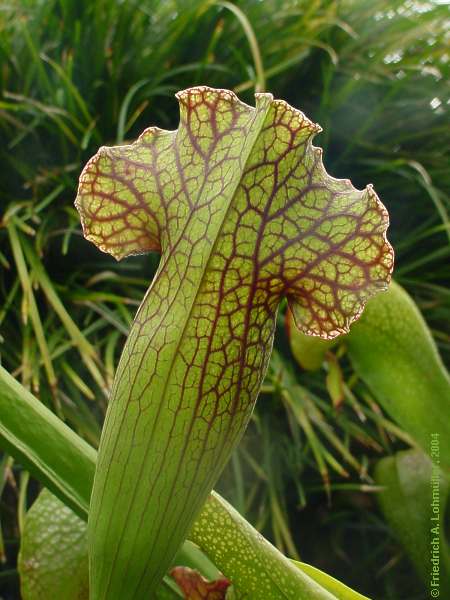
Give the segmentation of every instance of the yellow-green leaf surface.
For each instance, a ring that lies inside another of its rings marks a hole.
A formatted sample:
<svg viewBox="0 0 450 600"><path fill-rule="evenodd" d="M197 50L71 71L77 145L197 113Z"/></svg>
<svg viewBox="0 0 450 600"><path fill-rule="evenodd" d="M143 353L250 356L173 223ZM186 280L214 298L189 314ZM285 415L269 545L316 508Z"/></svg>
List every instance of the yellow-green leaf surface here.
<svg viewBox="0 0 450 600"><path fill-rule="evenodd" d="M27 513L21 538L21 547L18 562L21 584L21 600L89 600L88 562L86 524L66 506L47 490L43 490L38 499Z"/></svg>
<svg viewBox="0 0 450 600"><path fill-rule="evenodd" d="M349 334L342 338L342 342L347 346L349 355L356 372L368 385L377 399L389 415L409 433L425 453L430 453L431 434L438 434L440 439L440 458L442 466L450 468L450 422L447 417L450 409L450 380L449 375L440 357L431 333L415 303L401 286L393 281L387 292L376 296L369 301L361 318L353 325ZM328 349L328 342L309 338L289 327L291 347L299 363L306 368L319 368ZM308 360L311 354L314 360Z"/></svg>
<svg viewBox="0 0 450 600"><path fill-rule="evenodd" d="M230 91L199 87L177 93L181 120L176 132L148 128L133 145L102 149L85 165L76 202L87 238L117 258L151 250L162 253L158 271L138 311L118 367L100 445L89 519L92 600L139 600L145 591L155 589L247 425L270 357L278 303L287 296L298 327L308 333L330 338L348 330L350 323L359 316L368 297L387 286L393 263L392 250L385 238L388 215L371 187L358 192L348 180L337 180L326 174L319 149L310 142L320 128L297 110L267 94L256 94L256 109L241 102Z"/></svg>
<svg viewBox="0 0 450 600"><path fill-rule="evenodd" d="M39 495L26 515L21 538L21 544L18 559L18 570L20 575L21 595L22 600L89 600L89 578L86 522L79 518L69 507L64 504L45 488ZM172 590L166 577L165 586L160 586L154 600L181 600L182 594ZM176 584L172 582L172 586L176 590Z"/></svg>
<svg viewBox="0 0 450 600"><path fill-rule="evenodd" d="M450 481L448 475L438 467L439 453L434 457L434 464L429 457L420 450L408 450L399 452L394 456L383 458L377 463L374 475L376 482L384 488L378 495L380 506L386 518L418 572L427 590L437 590L440 594L431 597L450 598L450 546L445 519L450 493ZM433 447L439 449L438 443Z"/></svg>
<svg viewBox="0 0 450 600"><path fill-rule="evenodd" d="M334 595L338 600L370 600L366 597L353 590L333 577L311 565L302 562L292 561L296 566L322 586L326 590Z"/></svg>
<svg viewBox="0 0 450 600"><path fill-rule="evenodd" d="M202 548L219 569L229 576L232 571L232 582L237 591L237 597L252 600L343 600L368 600L361 595L314 567L285 558L262 536L225 500L213 492L209 497L200 516L196 521L190 533L190 538Z"/></svg>

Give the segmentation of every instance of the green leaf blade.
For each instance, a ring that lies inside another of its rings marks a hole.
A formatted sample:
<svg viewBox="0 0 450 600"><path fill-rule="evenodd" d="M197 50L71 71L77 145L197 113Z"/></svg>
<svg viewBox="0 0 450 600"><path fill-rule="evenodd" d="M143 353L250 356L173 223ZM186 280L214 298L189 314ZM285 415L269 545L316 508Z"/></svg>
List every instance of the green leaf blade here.
<svg viewBox="0 0 450 600"><path fill-rule="evenodd" d="M90 497L92 481L95 469L96 451L75 433L43 405L5 370L0 365L0 445L18 459L52 491L79 515L84 517Z"/></svg>

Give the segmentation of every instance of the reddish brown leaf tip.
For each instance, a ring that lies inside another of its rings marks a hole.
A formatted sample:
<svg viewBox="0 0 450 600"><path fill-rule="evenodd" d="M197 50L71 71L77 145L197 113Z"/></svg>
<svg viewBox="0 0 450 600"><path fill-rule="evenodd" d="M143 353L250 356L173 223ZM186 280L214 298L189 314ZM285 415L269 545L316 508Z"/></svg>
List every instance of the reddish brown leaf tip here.
<svg viewBox="0 0 450 600"><path fill-rule="evenodd" d="M229 580L223 577L213 581L209 581L202 577L200 573L187 567L179 566L172 569L171 575L185 595L185 600L225 600L227 590L231 584Z"/></svg>

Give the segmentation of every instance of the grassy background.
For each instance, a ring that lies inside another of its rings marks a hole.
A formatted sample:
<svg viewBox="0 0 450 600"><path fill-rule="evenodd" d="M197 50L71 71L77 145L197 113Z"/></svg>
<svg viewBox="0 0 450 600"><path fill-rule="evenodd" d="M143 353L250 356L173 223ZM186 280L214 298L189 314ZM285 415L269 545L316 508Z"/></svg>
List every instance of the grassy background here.
<svg viewBox="0 0 450 600"><path fill-rule="evenodd" d="M73 206L80 169L99 146L133 139L149 124L176 129L178 118L174 91L199 83L233 89L250 104L255 90L266 90L298 107L325 129L315 141L324 148L325 167L335 177L350 177L358 188L371 181L392 215L389 237L396 250L396 278L416 299L446 360L450 359L449 224L449 169L447 7L441 2L406 0L244 0L231 3L199 0L132 1L128 0L6 0L0 4L0 348L2 364L91 443L96 445L117 358L131 321L155 269L157 257L137 257L118 264L82 239L78 217ZM301 374L287 348L281 315L277 349L258 408L244 441L221 479L219 489L284 551L319 566L375 599L413 600L427 597L400 548L377 510L369 472L374 459L403 446L402 433L386 418L342 358L343 373L352 391L339 411L332 407L322 373ZM37 487L5 456L0 471L2 526L0 553L6 553L0 584L4 598L18 598L15 562L22 513ZM280 372L302 384L298 402L305 410L305 419L299 421L282 401L279 388Z"/></svg>

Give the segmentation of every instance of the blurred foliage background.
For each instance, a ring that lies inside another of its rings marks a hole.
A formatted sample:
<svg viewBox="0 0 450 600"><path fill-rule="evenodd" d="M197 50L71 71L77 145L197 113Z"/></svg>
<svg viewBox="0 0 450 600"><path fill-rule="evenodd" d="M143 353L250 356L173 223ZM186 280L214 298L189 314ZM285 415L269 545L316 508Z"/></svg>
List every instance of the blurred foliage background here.
<svg viewBox="0 0 450 600"><path fill-rule="evenodd" d="M176 129L179 115L174 92L197 83L232 89L252 105L254 90L266 90L296 106L324 127L315 144L323 146L326 169L336 177L349 177L358 188L371 181L392 216L389 237L396 250L395 277L416 300L447 363L450 356L450 264L448 120L449 89L448 8L444 2L405 0L207 0L3 0L0 4L0 344L1 363L91 444L96 445L117 360L131 321L157 265L157 256L136 257L118 264L83 240L73 203L80 169L99 146L132 140L148 125ZM378 509L370 472L375 460L407 445L409 439L384 413L353 372L345 356L335 353L344 396L338 403L324 371L305 373L297 366L288 348L281 312L275 355L250 428L217 488L285 553L316 565L374 599L418 600L428 596ZM1 515L0 556L0 589L5 599L19 598L15 562L24 511L38 488L10 458L4 456L0 466ZM295 407L284 401L282 382L296 382Z"/></svg>

